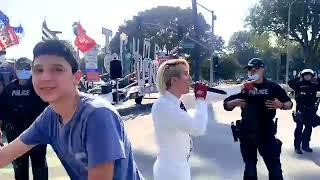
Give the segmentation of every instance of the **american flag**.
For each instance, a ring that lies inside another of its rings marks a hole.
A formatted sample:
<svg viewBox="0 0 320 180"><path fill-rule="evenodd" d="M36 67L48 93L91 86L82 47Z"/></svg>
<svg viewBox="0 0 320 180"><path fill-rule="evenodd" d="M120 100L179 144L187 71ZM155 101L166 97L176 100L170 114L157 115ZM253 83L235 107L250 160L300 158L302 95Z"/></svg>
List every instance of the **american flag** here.
<svg viewBox="0 0 320 180"><path fill-rule="evenodd" d="M1 25L8 26L9 24L9 19L0 9L0 27Z"/></svg>
<svg viewBox="0 0 320 180"><path fill-rule="evenodd" d="M6 29L3 34L0 34L0 50L4 50L9 47L19 44L19 35L21 35L24 31L21 25L18 27L12 27L10 26L6 27Z"/></svg>
<svg viewBox="0 0 320 180"><path fill-rule="evenodd" d="M1 10L0 12L0 51L12 46L19 44L19 37L20 35L20 38L24 31L21 25L18 27L14 27L10 26L9 19Z"/></svg>
<svg viewBox="0 0 320 180"><path fill-rule="evenodd" d="M54 31L50 30L47 26L46 21L44 21L42 25L42 40L58 40L59 38L57 36L57 34L63 33L59 31Z"/></svg>

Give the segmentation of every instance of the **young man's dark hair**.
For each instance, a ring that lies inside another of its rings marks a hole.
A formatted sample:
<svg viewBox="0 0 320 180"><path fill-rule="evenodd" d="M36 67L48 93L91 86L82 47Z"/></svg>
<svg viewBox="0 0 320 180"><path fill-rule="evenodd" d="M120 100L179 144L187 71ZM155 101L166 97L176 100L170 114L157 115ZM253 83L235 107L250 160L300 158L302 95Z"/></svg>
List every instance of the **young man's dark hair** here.
<svg viewBox="0 0 320 180"><path fill-rule="evenodd" d="M46 40L41 42L40 42L35 46L33 50L34 58L35 59L40 56L43 55L54 55L59 57L63 57L70 65L72 69L72 73L74 74L79 68L79 64L75 57L74 56L72 48L72 46L69 42L60 40Z"/></svg>

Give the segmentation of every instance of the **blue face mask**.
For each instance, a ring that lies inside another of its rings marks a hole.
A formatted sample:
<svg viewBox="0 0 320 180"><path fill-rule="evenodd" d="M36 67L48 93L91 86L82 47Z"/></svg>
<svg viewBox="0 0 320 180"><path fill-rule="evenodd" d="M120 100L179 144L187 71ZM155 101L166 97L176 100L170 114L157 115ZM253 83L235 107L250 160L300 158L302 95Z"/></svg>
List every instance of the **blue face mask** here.
<svg viewBox="0 0 320 180"><path fill-rule="evenodd" d="M32 75L31 70L16 70L16 74L18 78L19 79L23 80L27 80L30 79L31 75Z"/></svg>

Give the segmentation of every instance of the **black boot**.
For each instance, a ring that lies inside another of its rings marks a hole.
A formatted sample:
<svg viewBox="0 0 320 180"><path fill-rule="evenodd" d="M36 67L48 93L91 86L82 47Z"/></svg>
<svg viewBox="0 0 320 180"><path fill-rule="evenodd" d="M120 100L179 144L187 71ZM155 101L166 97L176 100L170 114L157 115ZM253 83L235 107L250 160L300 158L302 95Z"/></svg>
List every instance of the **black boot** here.
<svg viewBox="0 0 320 180"><path fill-rule="evenodd" d="M302 150L299 148L295 148L295 152L298 154L303 154Z"/></svg>
<svg viewBox="0 0 320 180"><path fill-rule="evenodd" d="M311 153L314 151L308 146L303 146L302 149L303 151Z"/></svg>

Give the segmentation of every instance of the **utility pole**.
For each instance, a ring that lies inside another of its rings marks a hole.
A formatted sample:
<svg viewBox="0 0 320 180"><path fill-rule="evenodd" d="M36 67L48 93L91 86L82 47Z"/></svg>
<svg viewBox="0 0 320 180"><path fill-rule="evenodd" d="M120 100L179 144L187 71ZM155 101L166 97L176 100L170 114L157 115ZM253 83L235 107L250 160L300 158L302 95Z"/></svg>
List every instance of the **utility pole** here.
<svg viewBox="0 0 320 180"><path fill-rule="evenodd" d="M194 81L198 81L200 78L200 66L201 62L200 55L200 48L198 44L195 44L195 47L193 48L192 55L192 71L194 75ZM197 40L199 40L199 33L200 35L199 28L199 24L197 8L197 4L196 0L192 0L192 6L193 14L192 12L193 17L194 27L194 33L195 31L194 38Z"/></svg>
<svg viewBox="0 0 320 180"><path fill-rule="evenodd" d="M288 7L289 5L288 14L288 21L287 38L287 54L286 67L285 84L288 85L289 73L289 69L290 47L289 48L290 44L290 32L291 26L290 28L291 24L291 11L292 5L298 0L294 0L291 2L289 1Z"/></svg>
<svg viewBox="0 0 320 180"><path fill-rule="evenodd" d="M198 5L207 11L210 12L212 17L211 17L212 22L211 26L212 30L212 45L214 45L214 25L216 18L216 17L213 10L211 10L199 3L196 4ZM213 61L212 61L215 55L214 52L214 48L212 54L212 55L210 59L211 59L210 64L210 83L213 83L215 80L215 72L216 68L214 67L215 65Z"/></svg>

